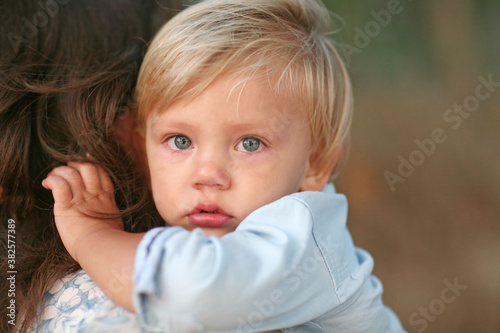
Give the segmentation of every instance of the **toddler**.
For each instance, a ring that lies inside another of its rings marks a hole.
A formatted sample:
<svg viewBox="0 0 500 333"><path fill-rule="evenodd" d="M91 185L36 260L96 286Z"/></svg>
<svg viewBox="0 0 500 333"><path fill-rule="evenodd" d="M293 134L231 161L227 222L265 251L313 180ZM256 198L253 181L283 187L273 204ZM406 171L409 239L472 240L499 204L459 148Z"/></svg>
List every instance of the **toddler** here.
<svg viewBox="0 0 500 333"><path fill-rule="evenodd" d="M147 330L167 332L259 332L280 329L285 332L403 332L398 319L381 301L382 285L371 273L374 262L368 253L354 247L346 226L347 202L328 182L337 172L345 151L351 116L351 88L346 70L327 35L331 28L327 10L315 0L208 0L184 10L163 27L150 46L140 72L137 91L138 106L137 115L153 197L159 213L170 226L154 229L144 234L124 233L119 219L108 218L119 213L114 203L113 186L106 172L98 165L74 162L53 170L42 184L53 191L56 224L62 239L70 254L114 302L138 314ZM111 285L114 272L133 272L134 280L122 280L119 288Z"/></svg>

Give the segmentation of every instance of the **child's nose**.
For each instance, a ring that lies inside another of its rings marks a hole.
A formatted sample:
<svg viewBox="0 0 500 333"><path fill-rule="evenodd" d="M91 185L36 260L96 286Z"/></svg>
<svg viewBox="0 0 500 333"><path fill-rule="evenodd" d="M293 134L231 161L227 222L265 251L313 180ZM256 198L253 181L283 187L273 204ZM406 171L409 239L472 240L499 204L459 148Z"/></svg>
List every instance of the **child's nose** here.
<svg viewBox="0 0 500 333"><path fill-rule="evenodd" d="M201 189L205 187L213 187L222 190L226 190L230 188L231 184L231 178L227 166L228 164L225 158L221 156L205 156L199 159L198 161L193 179L193 187L197 189Z"/></svg>

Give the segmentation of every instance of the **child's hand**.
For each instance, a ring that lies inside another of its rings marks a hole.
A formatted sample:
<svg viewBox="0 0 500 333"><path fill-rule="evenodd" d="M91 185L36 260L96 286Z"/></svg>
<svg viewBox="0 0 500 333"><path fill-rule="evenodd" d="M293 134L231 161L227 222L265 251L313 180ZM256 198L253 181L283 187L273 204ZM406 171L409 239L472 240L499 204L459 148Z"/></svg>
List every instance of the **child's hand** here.
<svg viewBox="0 0 500 333"><path fill-rule="evenodd" d="M46 189L51 189L54 197L54 215L57 228L64 245L72 257L78 262L78 253L80 246L90 239L95 232L111 229L123 230L123 224L119 216L119 212L114 199L114 190L112 182L108 174L102 167L89 163L70 162L67 166L58 167L49 173L46 179L41 182Z"/></svg>

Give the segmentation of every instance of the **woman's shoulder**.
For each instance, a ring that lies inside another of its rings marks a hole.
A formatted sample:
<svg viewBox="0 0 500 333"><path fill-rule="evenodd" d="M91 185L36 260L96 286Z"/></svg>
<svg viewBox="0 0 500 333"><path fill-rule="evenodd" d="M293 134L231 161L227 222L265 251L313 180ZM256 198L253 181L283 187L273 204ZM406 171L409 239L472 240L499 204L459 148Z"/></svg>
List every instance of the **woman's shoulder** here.
<svg viewBox="0 0 500 333"><path fill-rule="evenodd" d="M140 323L136 315L114 304L82 269L57 281L48 291L45 296L45 302L43 308L40 313L39 332L110 332L137 333L142 332Z"/></svg>

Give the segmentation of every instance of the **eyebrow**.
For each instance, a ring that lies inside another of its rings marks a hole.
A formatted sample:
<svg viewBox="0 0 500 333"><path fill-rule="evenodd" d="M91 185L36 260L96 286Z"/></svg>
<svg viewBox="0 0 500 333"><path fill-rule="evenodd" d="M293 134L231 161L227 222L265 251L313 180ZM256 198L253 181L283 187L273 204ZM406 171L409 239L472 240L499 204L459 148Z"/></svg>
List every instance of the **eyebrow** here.
<svg viewBox="0 0 500 333"><path fill-rule="evenodd" d="M261 135L273 141L281 138L284 132L283 128L273 128L272 123L272 118L270 118L264 122L260 121L253 123L241 123L231 120L224 125L232 132L252 132L256 135ZM162 129L163 127L168 128L172 128L181 131L192 131L200 127L197 125L193 125L188 121L171 120L165 119L160 123L161 117L162 116L158 115L151 120L150 130Z"/></svg>
<svg viewBox="0 0 500 333"><path fill-rule="evenodd" d="M228 126L232 131L237 132L252 132L256 135L260 135L272 141L275 141L283 137L284 131L281 129L277 130L272 128L271 122L264 122L266 123L250 124L241 124L229 123Z"/></svg>

